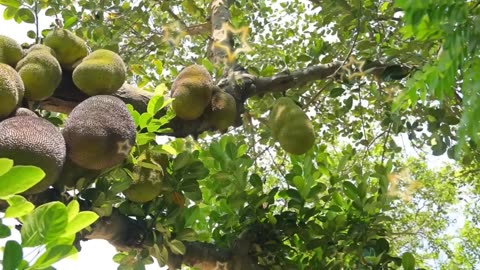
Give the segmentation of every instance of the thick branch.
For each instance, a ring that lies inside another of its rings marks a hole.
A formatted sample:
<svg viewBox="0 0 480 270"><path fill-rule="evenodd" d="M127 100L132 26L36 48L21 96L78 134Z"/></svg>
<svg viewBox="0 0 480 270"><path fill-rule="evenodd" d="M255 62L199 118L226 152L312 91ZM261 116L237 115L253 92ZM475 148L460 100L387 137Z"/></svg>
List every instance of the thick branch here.
<svg viewBox="0 0 480 270"><path fill-rule="evenodd" d="M264 94L270 92L282 92L294 88L300 87L317 80L323 80L333 74L341 66L341 62L334 62L328 64L313 66L289 72L280 73L270 77L260 78L256 78L254 82L255 87L250 89L251 90L247 93L247 97Z"/></svg>
<svg viewBox="0 0 480 270"><path fill-rule="evenodd" d="M341 66L342 62L332 62L332 63L313 66L289 72L282 72L272 76L260 78L249 74L246 70L238 66L233 66L227 70L225 77L217 82L217 86L229 93L235 98L237 105L237 118L234 126L239 126L242 124L241 115L244 111L244 103L250 97L275 92L282 92L294 88L300 87L318 80L325 80L334 74L337 69ZM39 104L42 108L57 112L68 113L80 102L89 97L76 88L71 79L71 73L64 72L62 83L55 92L53 96ZM174 118L168 125L173 131L169 134L161 134L177 137L196 136L208 130L213 130L210 124L204 116L198 119L189 121L178 118ZM140 113L145 112L149 100L153 95L151 92L143 91L129 84L124 84L121 89L113 94L128 104L130 104ZM364 74L371 74L389 79L400 79L407 76L408 72L405 68L398 65L387 65L380 63L374 63L370 65L368 70L382 70L381 74L377 74L372 72ZM166 111L161 111L157 117L161 116Z"/></svg>
<svg viewBox="0 0 480 270"><path fill-rule="evenodd" d="M226 77L218 82L219 87L233 95L237 103L237 119L234 126L241 126L241 114L244 112L243 105L247 98L252 96L264 94L270 92L277 92L300 86L312 81L324 79L333 73L338 66L337 62L330 64L312 67L287 73L281 73L270 77L260 78L250 75L243 69L233 70L228 73ZM68 114L79 103L89 97L82 92L73 84L70 72L64 72L61 84L57 89L52 97L40 103L41 107L50 111L60 112ZM204 116L198 119L190 121L175 118L169 123L169 127L174 131L169 134L163 134L177 137L185 137L191 135L196 136L207 130L211 130L210 124ZM119 97L128 104L130 104L140 113L145 112L149 100L153 95L151 92L143 91L129 84L124 84L121 89L112 95Z"/></svg>

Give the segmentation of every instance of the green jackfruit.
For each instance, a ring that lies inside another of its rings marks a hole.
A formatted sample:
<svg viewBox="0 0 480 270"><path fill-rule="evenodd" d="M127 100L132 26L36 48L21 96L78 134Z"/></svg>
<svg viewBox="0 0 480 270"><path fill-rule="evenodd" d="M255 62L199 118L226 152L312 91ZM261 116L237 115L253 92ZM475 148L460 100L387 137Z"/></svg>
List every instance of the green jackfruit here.
<svg viewBox="0 0 480 270"><path fill-rule="evenodd" d="M20 76L13 68L6 64L0 63L0 119L4 118L11 114L19 104L23 98L24 92L24 85L22 81Z"/></svg>
<svg viewBox="0 0 480 270"><path fill-rule="evenodd" d="M11 38L6 36L0 35L0 63L4 63L10 65L11 67L15 67L17 63L23 56L23 51L21 47L15 40Z"/></svg>
<svg viewBox="0 0 480 270"><path fill-rule="evenodd" d="M36 44L27 49L26 55L27 55L32 52L41 50L42 51L46 51L52 55L52 56L56 57L56 55L55 51L51 48L45 45L40 44Z"/></svg>
<svg viewBox="0 0 480 270"><path fill-rule="evenodd" d="M123 192L128 200L139 203L144 203L152 200L159 196L162 191L162 181L164 177L166 168L165 159L168 163L168 157L163 154L158 154L151 152L146 152L145 158L141 160L139 164L134 167L132 172L133 178L133 183L128 189Z"/></svg>
<svg viewBox="0 0 480 270"><path fill-rule="evenodd" d="M273 138L277 140L285 151L289 153L298 155L306 153L313 145L315 138L313 126L308 117L300 107L296 105L294 101L286 97L282 97L275 102L269 116L269 122L271 130L272 130Z"/></svg>
<svg viewBox="0 0 480 270"><path fill-rule="evenodd" d="M68 153L67 154L68 158L82 168L94 170L101 170L121 163L127 156L132 146L135 142L136 134L135 124L124 102L116 97L104 95L99 95L86 99L74 108L65 122L65 126L62 132L66 141Z"/></svg>
<svg viewBox="0 0 480 270"><path fill-rule="evenodd" d="M88 48L84 40L77 36L73 33L68 30L64 29L55 29L46 36L44 40L44 44L51 48L55 51L57 59L63 68L69 70L73 70L75 64L83 58L88 55Z"/></svg>
<svg viewBox="0 0 480 270"><path fill-rule="evenodd" d="M203 113L205 109L209 104L211 99L213 86L211 76L205 68L199 65L192 65L187 67L180 72L172 85L171 94L174 99L172 103L173 109L178 117L185 120L193 120L199 118Z"/></svg>
<svg viewBox="0 0 480 270"><path fill-rule="evenodd" d="M46 173L43 180L25 192L25 194L31 194L40 192L45 190L56 181L58 176L62 169L66 156L66 147L64 139L58 128L43 118L30 116L16 116L0 122L0 157L13 159L16 165L32 165L40 168Z"/></svg>
<svg viewBox="0 0 480 270"><path fill-rule="evenodd" d="M218 89L213 92L211 103L211 109L208 113L207 118L209 122L215 129L225 132L228 128L234 124L237 115L236 106L236 102L233 96L228 93Z"/></svg>
<svg viewBox="0 0 480 270"><path fill-rule="evenodd" d="M25 98L34 101L41 101L51 96L60 83L62 78L62 70L60 65L56 58L46 49L38 49L38 48L29 52L23 59L19 61L16 68L21 77L25 87Z"/></svg>
<svg viewBox="0 0 480 270"><path fill-rule="evenodd" d="M90 96L99 95L105 95L112 94L118 90L122 86L125 81L126 66L120 56L110 50L101 49L95 51L83 59L81 63L75 68L72 77L75 84L80 90Z"/></svg>

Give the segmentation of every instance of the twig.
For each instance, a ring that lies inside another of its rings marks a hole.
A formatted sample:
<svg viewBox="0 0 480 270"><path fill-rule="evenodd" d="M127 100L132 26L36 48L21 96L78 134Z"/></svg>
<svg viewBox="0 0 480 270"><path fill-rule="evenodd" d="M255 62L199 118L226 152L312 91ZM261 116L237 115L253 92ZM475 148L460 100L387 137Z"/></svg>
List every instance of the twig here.
<svg viewBox="0 0 480 270"><path fill-rule="evenodd" d="M390 123L388 128L386 134L383 146L383 149L381 157L381 164L383 164L385 152L386 152L386 146L391 130L393 126L393 125L394 124Z"/></svg>

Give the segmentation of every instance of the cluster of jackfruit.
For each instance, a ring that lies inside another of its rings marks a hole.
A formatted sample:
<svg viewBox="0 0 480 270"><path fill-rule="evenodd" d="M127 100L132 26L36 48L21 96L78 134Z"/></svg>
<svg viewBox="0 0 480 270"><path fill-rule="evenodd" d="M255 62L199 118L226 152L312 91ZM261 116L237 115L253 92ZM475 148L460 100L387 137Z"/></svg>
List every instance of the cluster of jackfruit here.
<svg viewBox="0 0 480 270"><path fill-rule="evenodd" d="M25 192L26 194L37 193L43 191L52 185L59 187L76 187L76 182L81 178L88 178L85 180L93 180L102 170L107 169L122 163L127 157L135 141L136 131L134 122L123 101L116 97L104 95L97 95L87 99L75 107L66 120L62 130L51 123L25 108L20 108L16 110L13 116L0 122L0 158L11 158L16 165L33 165L43 169L46 175L42 181Z"/></svg>
<svg viewBox="0 0 480 270"><path fill-rule="evenodd" d="M96 50L90 54L86 42L67 29L54 29L44 38L44 44L37 44L25 50L12 38L0 35L0 119L4 119L14 111L23 99L31 101L42 101L52 96L62 80L62 75L67 71L72 72L72 80L77 88L89 96L100 95L108 95L114 93L124 84L126 69L123 60L114 52L103 49Z"/></svg>
<svg viewBox="0 0 480 270"><path fill-rule="evenodd" d="M237 114L236 102L232 95L215 86L210 75L206 69L199 65L192 65L185 68L179 73L172 86L171 91L171 95L174 99L172 103L172 107L177 116L184 120L194 120L205 117L212 128L222 131L225 131L234 124Z"/></svg>
<svg viewBox="0 0 480 270"><path fill-rule="evenodd" d="M307 115L305 113L292 99L286 97L282 97L277 99L272 108L269 117L269 122L273 137L273 138L279 142L281 147L287 152L292 154L299 155L306 153L310 149L311 149L314 143L315 137L313 126Z"/></svg>
<svg viewBox="0 0 480 270"><path fill-rule="evenodd" d="M124 84L126 69L123 60L114 52L101 49L90 53L85 42L70 31L63 29L55 29L46 36L43 44L36 44L25 50L14 40L5 36L0 36L0 156L12 159L16 165L33 165L42 168L46 175L42 181L24 193L31 194L43 191L50 186L61 187L75 187L79 178L95 179L101 171L123 163L135 142L136 130L133 119L122 100L109 95L118 90ZM52 96L66 72L72 73L72 80L79 90L90 96L74 108L61 128L38 116L33 111L22 107L24 101L42 101Z"/></svg>

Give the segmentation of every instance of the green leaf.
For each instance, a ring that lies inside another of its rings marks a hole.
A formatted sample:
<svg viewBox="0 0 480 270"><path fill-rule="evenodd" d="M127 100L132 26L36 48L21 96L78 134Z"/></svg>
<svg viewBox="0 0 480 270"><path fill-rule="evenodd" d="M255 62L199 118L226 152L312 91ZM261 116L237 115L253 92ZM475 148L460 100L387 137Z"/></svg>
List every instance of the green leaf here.
<svg viewBox="0 0 480 270"><path fill-rule="evenodd" d="M415 259L412 253L408 252L407 252L402 255L402 265L404 269L405 270L414 270L415 268Z"/></svg>
<svg viewBox="0 0 480 270"><path fill-rule="evenodd" d="M21 8L17 11L16 16L19 18L24 22L27 23L35 23L35 16L31 9L25 8Z"/></svg>
<svg viewBox="0 0 480 270"><path fill-rule="evenodd" d="M195 231L193 229L189 229L187 228L178 233L176 237L178 240L185 241L189 242L194 241L197 239L197 235Z"/></svg>
<svg viewBox="0 0 480 270"><path fill-rule="evenodd" d="M32 38L30 39L34 39L36 38L36 34L35 31L31 30L30 29L27 33L27 37Z"/></svg>
<svg viewBox="0 0 480 270"><path fill-rule="evenodd" d="M17 12L18 8L12 7L8 7L4 10L3 14L3 18L6 20L10 20L14 17Z"/></svg>
<svg viewBox="0 0 480 270"><path fill-rule="evenodd" d="M170 248L172 252L172 253L181 255L185 254L186 248L184 244L180 241L175 239L167 243Z"/></svg>
<svg viewBox="0 0 480 270"><path fill-rule="evenodd" d="M77 253L77 251L74 246L70 245L59 245L47 249L37 260L34 264L33 263L32 269L42 269L46 268L59 261L62 259Z"/></svg>
<svg viewBox="0 0 480 270"><path fill-rule="evenodd" d="M3 260L2 262L3 270L16 270L17 268L20 264L22 260L23 256L23 251L21 245L15 241L11 240L9 240L6 244L3 253Z"/></svg>
<svg viewBox="0 0 480 270"><path fill-rule="evenodd" d="M340 87L337 87L330 90L330 97L335 98L341 96L345 91L346 90Z"/></svg>
<svg viewBox="0 0 480 270"><path fill-rule="evenodd" d="M147 110L147 112L151 114L151 115L155 115L163 106L164 101L164 97L159 95L155 95L157 96L152 97L148 103Z"/></svg>
<svg viewBox="0 0 480 270"><path fill-rule="evenodd" d="M35 205L30 202L23 197L18 195L15 195L7 199L7 201L10 205L5 212L5 217L8 218L16 218L21 217L29 213L34 210L35 206Z"/></svg>
<svg viewBox="0 0 480 270"><path fill-rule="evenodd" d="M22 2L23 1L17 0L0 0L0 5L7 6L5 7L19 8L21 6Z"/></svg>
<svg viewBox="0 0 480 270"><path fill-rule="evenodd" d="M348 181L344 181L346 182L343 182L343 188L344 192L347 196L349 198L353 200L359 199L358 198L358 191L356 186L352 183Z"/></svg>
<svg viewBox="0 0 480 270"><path fill-rule="evenodd" d="M5 225L0 223L0 238L5 238L10 236L11 235L11 231L9 227Z"/></svg>
<svg viewBox="0 0 480 270"><path fill-rule="evenodd" d="M49 243L50 242L55 240L63 234L68 223L68 215L66 206L59 202L51 202L40 206L31 213L25 217L25 220L21 230L22 246L27 247L31 247Z"/></svg>
<svg viewBox="0 0 480 270"><path fill-rule="evenodd" d="M77 18L78 17L75 16L71 17L65 20L64 24L64 28L68 29L69 28L77 22Z"/></svg>
<svg viewBox="0 0 480 270"><path fill-rule="evenodd" d="M0 176L4 174L10 170L13 166L13 160L5 158L0 158Z"/></svg>
<svg viewBox="0 0 480 270"><path fill-rule="evenodd" d="M84 211L79 213L68 223L68 224L65 230L64 236L65 235L67 235L74 234L87 227L94 223L99 217L96 213L89 211Z"/></svg>
<svg viewBox="0 0 480 270"><path fill-rule="evenodd" d="M45 11L45 15L48 16L55 16L56 14L56 10L53 8L49 8Z"/></svg>
<svg viewBox="0 0 480 270"><path fill-rule="evenodd" d="M180 153L175 159L173 163L173 170L177 171L183 168L192 162L192 158L190 154L188 153L182 152L184 153Z"/></svg>
<svg viewBox="0 0 480 270"><path fill-rule="evenodd" d="M32 166L15 166L6 173L0 176L0 198L5 198L9 196L17 194L25 191L39 182L45 177L45 173L39 168Z"/></svg>
<svg viewBox="0 0 480 270"><path fill-rule="evenodd" d="M68 221L69 222L70 222L76 217L80 210L80 206L77 200L73 200L67 205Z"/></svg>

